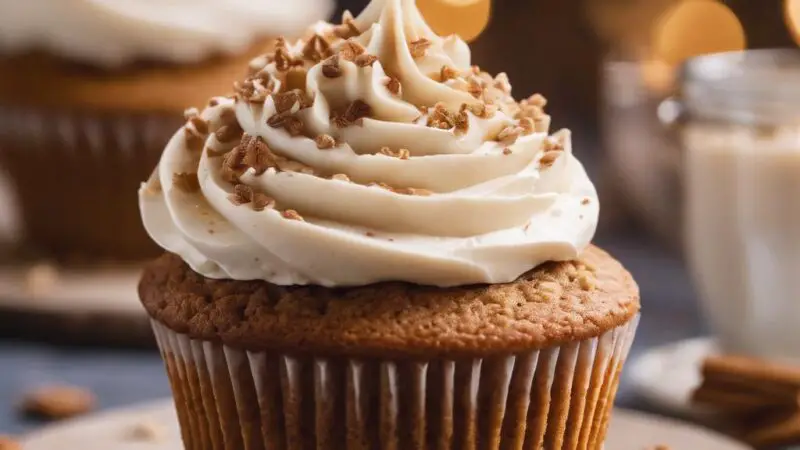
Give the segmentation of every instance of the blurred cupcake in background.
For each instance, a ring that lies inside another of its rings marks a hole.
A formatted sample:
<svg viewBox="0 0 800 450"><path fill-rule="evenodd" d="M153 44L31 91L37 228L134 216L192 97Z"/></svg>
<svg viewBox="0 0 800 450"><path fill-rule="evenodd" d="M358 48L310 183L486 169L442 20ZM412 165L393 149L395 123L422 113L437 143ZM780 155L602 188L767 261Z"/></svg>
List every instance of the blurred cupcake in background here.
<svg viewBox="0 0 800 450"><path fill-rule="evenodd" d="M34 2L0 0L0 167L7 174L18 206L25 246L59 261L78 259L130 261L154 255L156 249L146 237L130 194L152 169L173 130L183 122L183 111L189 106L202 106L211 95L231 90L232 82L242 77L242 68L256 55L265 53L276 35L297 36L307 25L330 14L331 0L227 0L202 0L162 2L155 0L41 0Z"/></svg>

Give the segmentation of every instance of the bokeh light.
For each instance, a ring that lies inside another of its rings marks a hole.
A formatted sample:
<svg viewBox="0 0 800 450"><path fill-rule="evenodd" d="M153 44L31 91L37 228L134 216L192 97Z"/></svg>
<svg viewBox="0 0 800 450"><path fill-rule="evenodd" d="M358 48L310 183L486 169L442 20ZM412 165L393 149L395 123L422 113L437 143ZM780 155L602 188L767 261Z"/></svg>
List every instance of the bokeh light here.
<svg viewBox="0 0 800 450"><path fill-rule="evenodd" d="M795 41L800 45L800 0L784 0L784 18L789 29Z"/></svg>
<svg viewBox="0 0 800 450"><path fill-rule="evenodd" d="M437 34L445 36L455 33L468 42L477 38L486 27L489 21L491 13L491 0L418 0L417 3L419 8L426 20Z"/></svg>
<svg viewBox="0 0 800 450"><path fill-rule="evenodd" d="M742 25L734 13L724 4L716 1L698 0L687 0L677 4L670 8L659 22L655 29L654 46L655 55L666 63L673 64L679 64L688 58L703 54L744 49L746 45L746 38Z"/></svg>
<svg viewBox="0 0 800 450"><path fill-rule="evenodd" d="M652 92L664 94L668 93L674 88L676 76L677 75L675 66L669 64L660 59L652 58L644 59L639 62L639 67L642 83Z"/></svg>

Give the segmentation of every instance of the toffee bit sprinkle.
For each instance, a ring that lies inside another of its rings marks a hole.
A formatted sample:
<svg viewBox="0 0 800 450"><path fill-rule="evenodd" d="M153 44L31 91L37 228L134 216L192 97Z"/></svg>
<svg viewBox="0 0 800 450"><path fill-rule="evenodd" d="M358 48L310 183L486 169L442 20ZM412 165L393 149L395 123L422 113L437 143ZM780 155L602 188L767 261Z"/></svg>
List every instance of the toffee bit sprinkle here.
<svg viewBox="0 0 800 450"><path fill-rule="evenodd" d="M242 164L250 168L254 169L256 175L262 175L268 168L276 166L275 165L270 149L264 141L259 137L255 137L246 148L244 156L242 160Z"/></svg>
<svg viewBox="0 0 800 450"><path fill-rule="evenodd" d="M304 219L296 210L290 209L286 210L281 213L284 218L291 220L304 221Z"/></svg>
<svg viewBox="0 0 800 450"><path fill-rule="evenodd" d="M478 103L476 104L466 105L466 104L462 106L462 109L465 109L471 112L476 116L480 118L491 118L498 110L497 106L493 105L489 105L485 103Z"/></svg>
<svg viewBox="0 0 800 450"><path fill-rule="evenodd" d="M512 154L512 150L510 148L506 147L507 148L504 148L502 152L504 156L505 155L509 155Z"/></svg>
<svg viewBox="0 0 800 450"><path fill-rule="evenodd" d="M350 11L344 11L342 18L342 24L338 26L334 27L333 32L335 36L344 39L348 39L360 35L361 33L357 26L356 26L354 18Z"/></svg>
<svg viewBox="0 0 800 450"><path fill-rule="evenodd" d="M263 193L258 192L254 192L252 198L252 209L255 211L262 211L265 209L273 209L276 204L275 200Z"/></svg>
<svg viewBox="0 0 800 450"><path fill-rule="evenodd" d="M292 109L295 104L299 104L301 108L306 103L303 92L298 89L293 90L273 95L273 100L278 114L286 112Z"/></svg>
<svg viewBox="0 0 800 450"><path fill-rule="evenodd" d="M339 59L338 55L334 55L325 60L322 66L322 72L325 77L330 78L339 78L342 74L342 70L339 64Z"/></svg>
<svg viewBox="0 0 800 450"><path fill-rule="evenodd" d="M372 110L370 106L365 102L361 100L355 100L348 106L344 114L344 119L351 123L355 123L359 121L364 118L371 116Z"/></svg>
<svg viewBox="0 0 800 450"><path fill-rule="evenodd" d="M401 84L398 78L390 76L388 76L385 82L385 86L390 93L396 96L401 95Z"/></svg>
<svg viewBox="0 0 800 450"><path fill-rule="evenodd" d="M183 115L184 119L187 121L199 115L199 112L197 108L191 107L184 110Z"/></svg>
<svg viewBox="0 0 800 450"><path fill-rule="evenodd" d="M523 129L522 135L528 135L533 134L536 130L536 125L534 119L528 117L524 117L519 120L519 127Z"/></svg>
<svg viewBox="0 0 800 450"><path fill-rule="evenodd" d="M348 39L348 40L344 42L339 50L339 55L344 59L350 61L355 61L357 57L364 54L367 50L361 44L356 41L352 39Z"/></svg>
<svg viewBox="0 0 800 450"><path fill-rule="evenodd" d="M455 126L456 118L446 107L443 103L437 103L430 115L428 122L429 127L447 130L452 128Z"/></svg>
<svg viewBox="0 0 800 450"><path fill-rule="evenodd" d="M231 142L237 138L242 136L243 131L240 125L236 121L234 123L222 126L215 132L215 136L218 141L222 143L226 143Z"/></svg>
<svg viewBox="0 0 800 450"><path fill-rule="evenodd" d="M330 45L326 39L318 34L314 34L306 43L303 48L302 53L305 58L317 63L331 55L331 50Z"/></svg>
<svg viewBox="0 0 800 450"><path fill-rule="evenodd" d="M445 82L451 79L457 78L459 76L459 72L455 69L449 66L445 65L441 67L440 76L440 81Z"/></svg>
<svg viewBox="0 0 800 450"><path fill-rule="evenodd" d="M427 51L431 46L432 42L425 38L421 38L416 40L409 43L408 45L411 56L415 59L420 58L426 55Z"/></svg>
<svg viewBox="0 0 800 450"><path fill-rule="evenodd" d="M548 168L552 166L562 153L561 151L548 151L541 157L540 162L540 166L543 168Z"/></svg>
<svg viewBox="0 0 800 450"><path fill-rule="evenodd" d="M318 149L331 149L335 147L336 143L335 139L331 136L327 134L321 134L314 139Z"/></svg>
<svg viewBox="0 0 800 450"><path fill-rule="evenodd" d="M342 173L338 174L334 174L331 178L332 180L336 180L340 181L349 182L350 180L350 178L345 174L340 174Z"/></svg>
<svg viewBox="0 0 800 450"><path fill-rule="evenodd" d="M181 172L173 174L173 185L178 189L184 192L188 193L192 193L196 192L200 190L200 186L198 178L196 173L192 173Z"/></svg>
<svg viewBox="0 0 800 450"><path fill-rule="evenodd" d="M455 117L455 128L454 133L457 135L461 135L466 134L469 130L469 118L465 110L461 110Z"/></svg>
<svg viewBox="0 0 800 450"><path fill-rule="evenodd" d="M498 134L497 139L500 142L505 145L510 145L514 144L521 135L523 131L521 127L510 126L505 128Z"/></svg>
<svg viewBox="0 0 800 450"><path fill-rule="evenodd" d="M249 203L253 200L254 192L252 188L246 185L240 183L235 185L233 192L228 198L234 205L238 206L243 205Z"/></svg>
<svg viewBox="0 0 800 450"><path fill-rule="evenodd" d="M558 151L563 150L563 142L560 141L552 137L548 137L543 141L542 146L545 151Z"/></svg>
<svg viewBox="0 0 800 450"><path fill-rule="evenodd" d="M360 55L355 58L355 64L361 67L370 67L378 60L377 56L364 53Z"/></svg>
<svg viewBox="0 0 800 450"><path fill-rule="evenodd" d="M268 125L273 128L283 128L292 136L297 136L301 134L304 128L304 124L300 119L285 112L280 114L275 114L266 121Z"/></svg>

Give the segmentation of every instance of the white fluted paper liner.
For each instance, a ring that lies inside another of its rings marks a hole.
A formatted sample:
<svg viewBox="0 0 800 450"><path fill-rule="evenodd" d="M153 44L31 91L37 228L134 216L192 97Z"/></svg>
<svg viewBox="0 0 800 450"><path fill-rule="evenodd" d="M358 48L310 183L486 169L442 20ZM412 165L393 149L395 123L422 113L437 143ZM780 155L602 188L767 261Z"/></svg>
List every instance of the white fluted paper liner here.
<svg viewBox="0 0 800 450"><path fill-rule="evenodd" d="M533 352L483 358L444 360L396 360L300 357L275 353L243 351L217 343L194 340L153 321L154 331L168 370L186 450L359 449L404 450L416 449L563 450L602 448L622 368L638 325L638 317L596 338Z"/></svg>
<svg viewBox="0 0 800 450"><path fill-rule="evenodd" d="M150 174L157 163L166 143L182 122L180 115L150 114L102 113L16 106L0 106L0 163L17 198L15 204L19 210L20 231L31 244L53 256L94 256L104 259L137 259L156 255L156 250L140 224L138 208L131 195Z"/></svg>

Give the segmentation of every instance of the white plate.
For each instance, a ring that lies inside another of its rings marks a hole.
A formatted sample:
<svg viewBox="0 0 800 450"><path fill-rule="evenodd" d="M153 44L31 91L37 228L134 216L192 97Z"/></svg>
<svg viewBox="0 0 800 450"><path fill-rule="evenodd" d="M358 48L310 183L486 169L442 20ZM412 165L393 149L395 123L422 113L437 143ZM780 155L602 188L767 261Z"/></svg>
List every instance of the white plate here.
<svg viewBox="0 0 800 450"><path fill-rule="evenodd" d="M703 360L708 356L717 352L716 344L709 338L694 338L651 349L630 363L626 370L636 392L649 403L663 411L683 417L699 419L707 418L711 413L690 404L690 399L693 391L701 383L701 375L700 371Z"/></svg>
<svg viewBox="0 0 800 450"><path fill-rule="evenodd" d="M165 400L155 403L151 403L103 413L54 425L32 434L23 440L23 449L31 450L182 450L180 437L172 402ZM611 450L641 450L659 444L667 445L675 449L729 450L743 450L747 448L706 430L669 420L624 410L617 410L612 420L609 435L604 448ZM156 427L158 437L154 439L137 439L132 436L141 424L148 424Z"/></svg>

